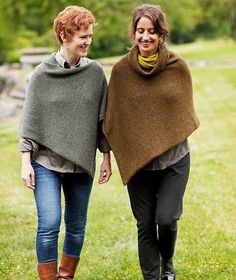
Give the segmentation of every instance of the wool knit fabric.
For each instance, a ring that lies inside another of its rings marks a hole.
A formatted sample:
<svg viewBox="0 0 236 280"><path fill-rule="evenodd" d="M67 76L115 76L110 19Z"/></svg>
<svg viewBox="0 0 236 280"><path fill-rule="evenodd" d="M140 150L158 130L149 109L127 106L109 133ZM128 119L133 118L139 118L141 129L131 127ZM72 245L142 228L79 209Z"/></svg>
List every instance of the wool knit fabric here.
<svg viewBox="0 0 236 280"><path fill-rule="evenodd" d="M149 70L153 68L155 65L158 59L158 53L157 53L153 55L148 57L145 57L140 54L138 54L138 61L142 68L145 69Z"/></svg>
<svg viewBox="0 0 236 280"><path fill-rule="evenodd" d="M98 122L103 119L106 104L107 86L106 79L101 65L94 61L77 68L69 69L61 68L55 60L55 54L53 54L36 68L30 80L27 91L19 131L22 138L30 139L46 147L66 159L73 162L87 172L90 176L94 176L95 168L95 160L98 136Z"/></svg>
<svg viewBox="0 0 236 280"><path fill-rule="evenodd" d="M136 172L148 164L151 160L160 155L169 149L182 142L199 127L199 122L195 113L193 101L192 86L191 76L187 65L183 59L176 54L164 48L160 49L158 55L158 60L154 68L148 72L142 69L138 62L138 47L134 46L119 62L114 65L110 79L109 86L106 115L103 124L104 133L115 156L124 186L126 185Z"/></svg>

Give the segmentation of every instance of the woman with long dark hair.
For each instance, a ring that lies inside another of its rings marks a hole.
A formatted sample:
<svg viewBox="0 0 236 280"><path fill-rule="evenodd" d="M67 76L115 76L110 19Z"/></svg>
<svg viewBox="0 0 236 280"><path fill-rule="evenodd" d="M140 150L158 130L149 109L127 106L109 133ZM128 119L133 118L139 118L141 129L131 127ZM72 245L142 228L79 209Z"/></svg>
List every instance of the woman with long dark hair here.
<svg viewBox="0 0 236 280"><path fill-rule="evenodd" d="M173 262L174 251L177 234L177 221L182 213L182 201L188 179L190 166L190 152L188 138L198 127L199 122L196 116L193 103L191 75L185 61L176 54L167 49L166 42L169 32L168 24L164 14L159 6L145 4L137 7L134 11L129 33L133 45L128 54L114 65L109 84L107 109L104 124L104 132L116 159L123 183L127 185L131 206L134 216L137 221L139 258L141 268L145 280L155 280L160 279L160 266L161 268L161 280L175 280L175 272Z"/></svg>

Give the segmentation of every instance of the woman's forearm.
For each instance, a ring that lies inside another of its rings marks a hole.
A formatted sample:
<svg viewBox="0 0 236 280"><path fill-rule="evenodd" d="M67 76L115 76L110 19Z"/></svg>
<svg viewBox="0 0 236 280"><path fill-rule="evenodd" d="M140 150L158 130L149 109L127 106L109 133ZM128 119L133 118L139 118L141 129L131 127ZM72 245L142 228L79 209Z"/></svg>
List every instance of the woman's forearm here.
<svg viewBox="0 0 236 280"><path fill-rule="evenodd" d="M30 163L31 155L31 151L26 151L28 152L22 152L22 164L25 164Z"/></svg>
<svg viewBox="0 0 236 280"><path fill-rule="evenodd" d="M110 152L104 152L103 155L103 159L106 160L110 160Z"/></svg>

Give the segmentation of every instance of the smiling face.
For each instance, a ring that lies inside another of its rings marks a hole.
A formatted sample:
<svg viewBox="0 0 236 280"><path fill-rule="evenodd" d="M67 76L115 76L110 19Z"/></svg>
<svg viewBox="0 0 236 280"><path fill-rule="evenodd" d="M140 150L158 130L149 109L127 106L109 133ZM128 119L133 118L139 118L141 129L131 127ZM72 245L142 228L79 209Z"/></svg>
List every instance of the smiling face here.
<svg viewBox="0 0 236 280"><path fill-rule="evenodd" d="M62 43L61 47L65 49L70 56L75 57L86 57L90 44L91 46L92 41L93 27L91 23L88 28L81 26L80 30L76 31L73 36L74 37L70 38L65 37L63 33L61 35Z"/></svg>
<svg viewBox="0 0 236 280"><path fill-rule="evenodd" d="M154 26L151 20L147 17L141 17L137 24L137 25L134 38L135 39L135 43L138 47L141 54L143 56L147 57L157 53L159 42L159 35L155 30Z"/></svg>

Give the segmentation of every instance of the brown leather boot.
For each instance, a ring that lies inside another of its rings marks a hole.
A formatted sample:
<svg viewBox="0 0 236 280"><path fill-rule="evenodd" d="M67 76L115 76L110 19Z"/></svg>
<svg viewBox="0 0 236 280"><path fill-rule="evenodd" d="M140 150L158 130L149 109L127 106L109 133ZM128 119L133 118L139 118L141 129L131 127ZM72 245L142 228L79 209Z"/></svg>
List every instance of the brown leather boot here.
<svg viewBox="0 0 236 280"><path fill-rule="evenodd" d="M59 270L59 275L58 279L73 279L76 269L80 259L79 257L76 257L68 255L62 254L61 265L60 263Z"/></svg>
<svg viewBox="0 0 236 280"><path fill-rule="evenodd" d="M42 280L56 280L57 278L57 262L52 262L48 263L42 263L38 264L37 271L38 269L39 279Z"/></svg>

